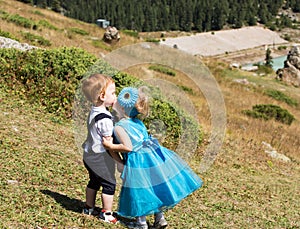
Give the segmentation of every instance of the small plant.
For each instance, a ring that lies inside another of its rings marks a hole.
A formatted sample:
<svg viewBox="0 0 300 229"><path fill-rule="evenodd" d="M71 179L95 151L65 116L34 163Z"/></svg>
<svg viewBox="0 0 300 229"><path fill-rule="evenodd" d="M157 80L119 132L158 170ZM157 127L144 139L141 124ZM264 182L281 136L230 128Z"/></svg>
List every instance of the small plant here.
<svg viewBox="0 0 300 229"><path fill-rule="evenodd" d="M112 48L110 46L106 45L106 43L101 40L93 40L92 43L93 46L99 48L103 49L107 51L112 51Z"/></svg>
<svg viewBox="0 0 300 229"><path fill-rule="evenodd" d="M160 43L158 42L160 42L160 39L150 38L146 38L146 42Z"/></svg>
<svg viewBox="0 0 300 229"><path fill-rule="evenodd" d="M259 105L256 105L252 107L252 110L244 110L243 113L251 117L256 118L260 118L266 120L275 119L275 120L288 125L291 125L294 120L295 120L294 116L287 111L287 110L280 107L276 105L268 104L263 104Z"/></svg>
<svg viewBox="0 0 300 229"><path fill-rule="evenodd" d="M46 28L51 29L56 31L57 30L59 29L53 25L46 20L41 20L38 22L38 26L39 25Z"/></svg>
<svg viewBox="0 0 300 229"><path fill-rule="evenodd" d="M287 48L287 46L280 46L279 45L278 50L286 50Z"/></svg>
<svg viewBox="0 0 300 229"><path fill-rule="evenodd" d="M288 40L286 41L291 41L291 36L287 34L284 34L283 39Z"/></svg>
<svg viewBox="0 0 300 229"><path fill-rule="evenodd" d="M126 35L137 38L139 37L139 33L135 31L131 30L122 30L122 34L123 33Z"/></svg>
<svg viewBox="0 0 300 229"><path fill-rule="evenodd" d="M259 74L269 74L273 73L273 70L271 66L268 66L260 64L261 63L257 63L253 65L258 67L258 68L256 72Z"/></svg>
<svg viewBox="0 0 300 229"><path fill-rule="evenodd" d="M35 10L31 12L35 14L37 15L44 16L45 16L42 12L38 10Z"/></svg>
<svg viewBox="0 0 300 229"><path fill-rule="evenodd" d="M33 34L28 32L21 32L24 38L29 41L33 43L35 45L47 46L51 46L51 42L48 40L38 35Z"/></svg>
<svg viewBox="0 0 300 229"><path fill-rule="evenodd" d="M151 70L152 70L165 74L172 76L175 76L176 74L175 72L166 67L156 65L152 65L148 68Z"/></svg>
<svg viewBox="0 0 300 229"><path fill-rule="evenodd" d="M191 88L184 86L179 86L182 90L190 94L194 94L193 90Z"/></svg>
<svg viewBox="0 0 300 229"><path fill-rule="evenodd" d="M35 25L36 27L36 23L33 21L27 18L25 18L17 14L13 14L15 15L10 15L5 19L9 22L11 22L19 26L21 26L25 28L30 28L30 29L34 27Z"/></svg>
<svg viewBox="0 0 300 229"><path fill-rule="evenodd" d="M269 89L271 90L267 90L265 93L269 96L279 101L285 102L287 104L291 106L296 106L294 107L298 106L298 101L292 98L291 98L283 93L283 92L277 90L273 90Z"/></svg>
<svg viewBox="0 0 300 229"><path fill-rule="evenodd" d="M90 34L86 31L82 29L78 28L74 28L76 27L68 29L73 33L85 36L85 35L89 35Z"/></svg>
<svg viewBox="0 0 300 229"><path fill-rule="evenodd" d="M18 41L19 41L18 38L15 37L15 36L8 32L0 30L0 36L12 39Z"/></svg>

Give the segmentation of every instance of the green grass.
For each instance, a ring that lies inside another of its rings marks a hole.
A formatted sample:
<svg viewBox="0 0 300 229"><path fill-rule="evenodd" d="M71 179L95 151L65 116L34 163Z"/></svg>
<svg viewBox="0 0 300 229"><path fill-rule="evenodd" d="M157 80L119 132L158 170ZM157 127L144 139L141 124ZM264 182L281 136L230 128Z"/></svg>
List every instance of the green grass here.
<svg viewBox="0 0 300 229"><path fill-rule="evenodd" d="M0 89L1 120L1 159L2 165L0 169L1 176L0 183L1 188L0 205L0 228L125 228L121 225L116 226L104 224L96 219L84 216L80 212L85 196L85 188L87 181L87 174L83 166L81 156L74 143L72 121L56 122L56 116L42 112L40 108L27 103L6 93L4 87ZM208 172L200 175L204 181L204 186L165 214L169 224L169 228L296 228L300 227L299 214L299 201L300 197L299 186L299 163L293 161L293 165L286 165L273 161L271 169L269 159L264 155L260 155L260 161L253 159L246 152L238 152L235 147L234 139L229 139L230 144L225 144L214 165ZM190 165L196 172L199 165L197 161L191 160ZM116 199L117 201L120 187L119 182ZM100 205L99 194L96 202ZM11 179L17 183L10 183ZM118 205L116 200L114 208ZM152 216L147 218L152 221Z"/></svg>

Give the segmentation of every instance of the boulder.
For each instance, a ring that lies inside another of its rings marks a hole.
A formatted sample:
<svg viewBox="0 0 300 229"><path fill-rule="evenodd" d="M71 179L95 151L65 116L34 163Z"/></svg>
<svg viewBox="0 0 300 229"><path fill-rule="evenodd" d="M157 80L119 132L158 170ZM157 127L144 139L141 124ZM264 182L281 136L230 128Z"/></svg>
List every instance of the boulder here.
<svg viewBox="0 0 300 229"><path fill-rule="evenodd" d="M110 43L119 41L120 39L119 31L114 27L110 26L109 25L106 29L105 34L104 32L103 40L106 42Z"/></svg>
<svg viewBox="0 0 300 229"><path fill-rule="evenodd" d="M292 85L296 87L299 87L300 85L300 47L295 45L295 46L292 47L287 56L287 59L284 63L284 67L276 71L276 78L288 84L288 85Z"/></svg>

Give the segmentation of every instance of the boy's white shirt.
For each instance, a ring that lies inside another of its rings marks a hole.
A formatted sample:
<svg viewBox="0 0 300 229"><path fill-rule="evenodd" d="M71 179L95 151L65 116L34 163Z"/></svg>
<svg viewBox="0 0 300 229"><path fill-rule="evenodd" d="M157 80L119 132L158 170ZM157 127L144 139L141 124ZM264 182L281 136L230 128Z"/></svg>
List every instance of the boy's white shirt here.
<svg viewBox="0 0 300 229"><path fill-rule="evenodd" d="M95 123L95 125L91 125L91 130L89 130L91 133L91 139L87 139L84 145L84 149L85 153L92 152L97 153L101 153L106 151L102 143L102 138L104 137L108 137L112 136L113 132L113 123L112 119L104 118ZM92 122L96 115L101 114L99 113L104 113L108 115L112 116L110 112L104 107L98 107L92 106L90 113L89 120L89 124Z"/></svg>

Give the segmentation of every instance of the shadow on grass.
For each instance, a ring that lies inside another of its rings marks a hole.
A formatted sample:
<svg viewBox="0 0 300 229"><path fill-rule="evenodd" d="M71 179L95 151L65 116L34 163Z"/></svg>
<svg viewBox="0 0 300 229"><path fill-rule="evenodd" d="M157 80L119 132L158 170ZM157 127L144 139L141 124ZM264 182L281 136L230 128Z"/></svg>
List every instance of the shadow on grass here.
<svg viewBox="0 0 300 229"><path fill-rule="evenodd" d="M82 211L82 207L84 206L84 202L81 202L83 201L77 199L71 198L63 194L62 194L48 190L41 190L41 194L42 193L51 197L58 203L67 210L79 213L83 212Z"/></svg>

